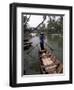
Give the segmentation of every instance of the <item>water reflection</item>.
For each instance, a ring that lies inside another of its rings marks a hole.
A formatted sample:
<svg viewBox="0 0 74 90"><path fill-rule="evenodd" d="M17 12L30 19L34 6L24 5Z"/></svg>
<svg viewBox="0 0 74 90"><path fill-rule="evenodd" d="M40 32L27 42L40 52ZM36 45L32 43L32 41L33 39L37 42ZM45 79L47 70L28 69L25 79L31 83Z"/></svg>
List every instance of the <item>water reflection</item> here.
<svg viewBox="0 0 74 90"><path fill-rule="evenodd" d="M40 46L39 34L33 33L29 34L31 35L31 38L28 40L33 43L32 44L31 48L30 48L27 50L28 54L27 54L25 50L24 52L25 55L24 62L26 64L28 65L24 65L26 74L40 74L41 73L40 70L40 64L38 52L39 52ZM51 47L52 48L54 53L62 63L63 61L63 36L60 34L46 34L45 37L46 35L45 42L45 49L46 47L49 51L49 47ZM26 60L27 57L27 62Z"/></svg>

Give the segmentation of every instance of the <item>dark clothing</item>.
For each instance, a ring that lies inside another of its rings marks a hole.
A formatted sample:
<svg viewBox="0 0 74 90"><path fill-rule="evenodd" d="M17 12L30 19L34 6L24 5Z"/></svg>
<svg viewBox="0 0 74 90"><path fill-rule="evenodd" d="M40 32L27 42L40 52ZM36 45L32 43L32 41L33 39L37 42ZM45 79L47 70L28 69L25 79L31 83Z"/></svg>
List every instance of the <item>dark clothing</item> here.
<svg viewBox="0 0 74 90"><path fill-rule="evenodd" d="M45 37L42 33L42 35L40 35L40 44L41 50L44 50L44 41Z"/></svg>
<svg viewBox="0 0 74 90"><path fill-rule="evenodd" d="M41 50L44 50L44 43L39 42L41 43L40 44Z"/></svg>

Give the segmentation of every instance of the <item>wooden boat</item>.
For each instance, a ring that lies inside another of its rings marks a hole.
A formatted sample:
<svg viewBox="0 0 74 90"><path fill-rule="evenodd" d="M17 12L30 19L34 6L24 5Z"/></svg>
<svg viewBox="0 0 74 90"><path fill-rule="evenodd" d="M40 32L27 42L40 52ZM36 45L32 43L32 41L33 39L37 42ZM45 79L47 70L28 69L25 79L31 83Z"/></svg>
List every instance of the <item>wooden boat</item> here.
<svg viewBox="0 0 74 90"><path fill-rule="evenodd" d="M39 51L40 61L41 73L46 74L51 74L56 73L54 74L59 73L57 74L62 73L63 73L63 65L60 60L58 60L56 56L51 52L49 52L45 49L43 50L41 50Z"/></svg>
<svg viewBox="0 0 74 90"><path fill-rule="evenodd" d="M25 42L24 45L24 50L28 49L32 46L32 42Z"/></svg>

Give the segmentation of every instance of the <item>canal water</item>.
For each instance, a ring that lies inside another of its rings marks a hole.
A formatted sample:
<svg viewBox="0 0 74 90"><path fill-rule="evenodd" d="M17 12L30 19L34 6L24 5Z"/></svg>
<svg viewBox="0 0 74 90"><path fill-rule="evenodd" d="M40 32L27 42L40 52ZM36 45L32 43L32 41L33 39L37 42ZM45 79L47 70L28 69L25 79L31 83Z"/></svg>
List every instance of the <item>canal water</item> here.
<svg viewBox="0 0 74 90"><path fill-rule="evenodd" d="M36 35L36 33L31 33L31 37L29 41L32 42L32 46L28 49L24 51L24 70L26 75L31 75L40 74L41 73L40 69L40 65L39 54L38 53L40 49L40 44L39 35ZM53 50L53 52L62 63L63 63L63 36L60 34L48 34L46 35L45 36L45 49L46 47L49 51L50 49Z"/></svg>

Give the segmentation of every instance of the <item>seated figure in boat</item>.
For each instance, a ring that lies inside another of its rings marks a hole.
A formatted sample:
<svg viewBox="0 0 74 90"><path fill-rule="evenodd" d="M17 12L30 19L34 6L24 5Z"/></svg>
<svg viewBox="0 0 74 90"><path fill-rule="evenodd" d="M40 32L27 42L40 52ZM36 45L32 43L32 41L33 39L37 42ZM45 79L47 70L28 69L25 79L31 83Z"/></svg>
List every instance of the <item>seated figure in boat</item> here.
<svg viewBox="0 0 74 90"><path fill-rule="evenodd" d="M44 50L44 43L45 37L43 32L41 32L40 35L40 44L41 50Z"/></svg>

